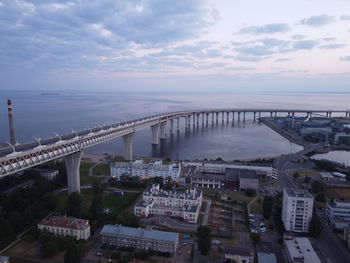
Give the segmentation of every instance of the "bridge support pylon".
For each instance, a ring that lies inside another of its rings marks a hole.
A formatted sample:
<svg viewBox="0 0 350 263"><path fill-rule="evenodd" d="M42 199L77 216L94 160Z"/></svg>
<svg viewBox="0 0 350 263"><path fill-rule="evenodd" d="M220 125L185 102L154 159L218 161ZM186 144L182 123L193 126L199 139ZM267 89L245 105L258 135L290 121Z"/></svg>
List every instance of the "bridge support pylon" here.
<svg viewBox="0 0 350 263"><path fill-rule="evenodd" d="M159 132L159 124L157 124L152 126L151 125L152 139L152 145L157 145L159 141L158 130Z"/></svg>
<svg viewBox="0 0 350 263"><path fill-rule="evenodd" d="M125 159L129 161L132 160L133 154L132 149L132 145L134 133L130 133L123 136L124 146L125 155Z"/></svg>
<svg viewBox="0 0 350 263"><path fill-rule="evenodd" d="M163 138L163 141L166 137L166 133L165 130L166 122L162 122L161 124L160 122L160 137L161 141Z"/></svg>
<svg viewBox="0 0 350 263"><path fill-rule="evenodd" d="M74 153L64 157L67 173L68 193L70 194L74 192L76 192L80 193L80 164L83 153L84 152L81 151Z"/></svg>
<svg viewBox="0 0 350 263"><path fill-rule="evenodd" d="M177 132L181 131L180 130L180 118L179 117L175 120L177 120Z"/></svg>
<svg viewBox="0 0 350 263"><path fill-rule="evenodd" d="M174 123L173 119L171 119L170 122L170 135L173 135Z"/></svg>

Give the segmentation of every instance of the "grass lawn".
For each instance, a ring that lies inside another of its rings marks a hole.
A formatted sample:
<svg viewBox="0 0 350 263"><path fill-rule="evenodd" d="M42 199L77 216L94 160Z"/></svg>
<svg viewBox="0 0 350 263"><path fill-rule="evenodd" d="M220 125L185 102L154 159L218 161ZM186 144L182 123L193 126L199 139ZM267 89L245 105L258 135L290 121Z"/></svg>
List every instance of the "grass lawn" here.
<svg viewBox="0 0 350 263"><path fill-rule="evenodd" d="M262 214L262 199L258 198L250 205L250 213L255 214ZM257 201L260 200L260 202Z"/></svg>
<svg viewBox="0 0 350 263"><path fill-rule="evenodd" d="M86 175L87 177L89 173L89 168L90 168L94 165L95 165L94 163L84 162L83 161L80 165L80 175L82 176Z"/></svg>
<svg viewBox="0 0 350 263"><path fill-rule="evenodd" d="M110 168L108 164L98 164L93 170L93 174L96 175L110 175Z"/></svg>
<svg viewBox="0 0 350 263"><path fill-rule="evenodd" d="M240 201L244 201L248 204L254 197L251 197L247 196L243 193L240 193L236 192L238 193L233 193L225 194L231 197L231 200Z"/></svg>
<svg viewBox="0 0 350 263"><path fill-rule="evenodd" d="M91 184L95 182L99 182L103 180L105 178L101 177L97 177L85 175L81 175L80 178L80 184L83 185L87 184Z"/></svg>
<svg viewBox="0 0 350 263"><path fill-rule="evenodd" d="M118 196L110 194L108 194L104 195L104 206L109 208L113 210L111 211L115 213L119 213L121 212L125 209L129 207L132 203L136 201L136 200L139 195L139 193L124 193L124 195L122 196Z"/></svg>
<svg viewBox="0 0 350 263"><path fill-rule="evenodd" d="M279 185L277 181L271 180L264 180L261 184L265 186L276 187Z"/></svg>
<svg viewBox="0 0 350 263"><path fill-rule="evenodd" d="M350 201L350 190L344 189L326 189L325 194L328 201L332 198L339 199L343 199L347 201Z"/></svg>

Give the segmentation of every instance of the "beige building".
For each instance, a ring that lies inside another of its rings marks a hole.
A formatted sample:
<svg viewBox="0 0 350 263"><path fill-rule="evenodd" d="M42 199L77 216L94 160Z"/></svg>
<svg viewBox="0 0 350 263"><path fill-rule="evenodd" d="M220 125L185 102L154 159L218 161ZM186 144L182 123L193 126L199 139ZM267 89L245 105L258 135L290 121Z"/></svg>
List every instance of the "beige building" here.
<svg viewBox="0 0 350 263"><path fill-rule="evenodd" d="M252 249L244 247L232 246L228 247L225 247L224 252L225 261L232 260L237 263L253 263L254 261L254 252Z"/></svg>
<svg viewBox="0 0 350 263"><path fill-rule="evenodd" d="M77 240L81 239L86 240L90 237L90 230L89 221L84 219L80 219L72 217L62 216L52 216L42 220L38 225L38 229L43 231L47 231L52 233L56 235L65 236L69 236L73 237Z"/></svg>

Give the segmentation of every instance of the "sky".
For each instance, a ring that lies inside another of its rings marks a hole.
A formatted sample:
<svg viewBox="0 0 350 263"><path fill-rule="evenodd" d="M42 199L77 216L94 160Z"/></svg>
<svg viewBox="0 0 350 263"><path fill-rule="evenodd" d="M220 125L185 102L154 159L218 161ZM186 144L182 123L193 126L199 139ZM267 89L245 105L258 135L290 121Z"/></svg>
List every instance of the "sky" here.
<svg viewBox="0 0 350 263"><path fill-rule="evenodd" d="M325 92L350 92L350 0L220 0L129 0L125 1L107 0L55 0L0 0L0 90L101 90L145 92L265 92L269 91L286 92L320 91Z"/></svg>

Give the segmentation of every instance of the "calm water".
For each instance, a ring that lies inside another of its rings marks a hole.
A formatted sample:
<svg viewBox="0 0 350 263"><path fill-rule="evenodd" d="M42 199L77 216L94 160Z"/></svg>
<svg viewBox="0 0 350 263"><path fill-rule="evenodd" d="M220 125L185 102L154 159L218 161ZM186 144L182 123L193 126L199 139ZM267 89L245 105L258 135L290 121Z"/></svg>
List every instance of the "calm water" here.
<svg viewBox="0 0 350 263"><path fill-rule="evenodd" d="M328 153L322 154L313 155L312 158L319 159L327 159L329 160L338 162L347 165L345 166L350 166L350 152L348 151L333 151Z"/></svg>
<svg viewBox="0 0 350 263"><path fill-rule="evenodd" d="M10 97L13 101L16 137L18 141L23 142L32 140L33 136L42 138L54 135L54 132L62 133L106 123L116 122L163 112L190 109L232 107L241 107L315 109L346 109L350 98L350 94L205 94L141 94L77 92L60 92L60 96L44 96L37 92L0 92L0 141L9 141L8 136L7 110L6 99ZM134 141L134 156L154 156L175 158L178 153L179 159L212 158L221 157L226 160L245 159L272 156L298 151L302 148L290 143L286 140L266 127L252 122L252 116L247 115L247 123L233 126L231 122L225 125L211 126L211 118L208 126L198 128L185 133L185 128L181 128L180 134L170 137L168 132L166 141L152 150L150 129L146 129L136 133ZM95 153L123 153L123 146L121 138L87 149L86 152Z"/></svg>

